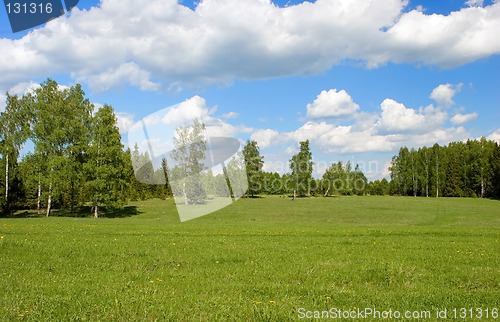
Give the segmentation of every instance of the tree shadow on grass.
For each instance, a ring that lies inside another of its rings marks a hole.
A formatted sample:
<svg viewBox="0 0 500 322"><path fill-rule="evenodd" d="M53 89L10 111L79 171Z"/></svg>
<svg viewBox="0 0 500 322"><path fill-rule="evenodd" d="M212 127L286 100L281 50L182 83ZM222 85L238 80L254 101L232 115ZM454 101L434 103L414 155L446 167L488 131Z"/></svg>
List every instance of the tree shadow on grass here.
<svg viewBox="0 0 500 322"><path fill-rule="evenodd" d="M100 217L111 218L124 218L138 215L141 213L143 213L138 210L137 206L127 206L119 208L102 209L104 210L100 213Z"/></svg>
<svg viewBox="0 0 500 322"><path fill-rule="evenodd" d="M125 206L120 208L102 207L99 208L99 218L122 218L131 217L143 213L135 206ZM94 215L92 206L81 206L77 207L74 207L73 210L64 208L62 209L53 209L51 212L50 217L84 218L90 218ZM45 208L38 214L36 210L21 210L10 213L4 213L0 214L0 218L41 218L46 216Z"/></svg>

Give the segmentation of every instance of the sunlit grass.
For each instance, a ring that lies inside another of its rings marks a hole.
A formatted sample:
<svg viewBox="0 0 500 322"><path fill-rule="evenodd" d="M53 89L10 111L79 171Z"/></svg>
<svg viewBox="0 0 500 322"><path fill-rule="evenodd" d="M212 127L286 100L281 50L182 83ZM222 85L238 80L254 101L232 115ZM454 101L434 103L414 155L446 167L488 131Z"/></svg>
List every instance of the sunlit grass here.
<svg viewBox="0 0 500 322"><path fill-rule="evenodd" d="M112 321L194 320L283 321L297 318L297 309L319 310L375 307L380 310L432 310L440 308L492 308L500 306L500 202L478 199L444 199L400 197L351 197L299 199L295 201L286 198L267 197L256 199L243 199L215 213L184 223L180 222L172 200L136 202L137 214L120 218L33 218L0 220L0 320L63 321L67 320Z"/></svg>

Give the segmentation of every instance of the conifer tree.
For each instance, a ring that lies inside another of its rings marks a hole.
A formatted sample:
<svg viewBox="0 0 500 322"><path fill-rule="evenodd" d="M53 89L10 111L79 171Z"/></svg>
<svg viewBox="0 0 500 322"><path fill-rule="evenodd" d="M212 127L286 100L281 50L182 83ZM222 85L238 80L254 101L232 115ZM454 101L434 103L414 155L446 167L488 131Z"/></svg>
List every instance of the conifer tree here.
<svg viewBox="0 0 500 322"><path fill-rule="evenodd" d="M91 201L93 205L93 213L95 218L99 218L99 207L102 205L109 207L119 206L124 202L122 192L127 180L125 165L123 157L123 147L119 130L116 124L116 118L112 106L105 105L98 110L93 118L92 127L91 144L88 150L88 161L86 164L86 168L88 176L87 184Z"/></svg>

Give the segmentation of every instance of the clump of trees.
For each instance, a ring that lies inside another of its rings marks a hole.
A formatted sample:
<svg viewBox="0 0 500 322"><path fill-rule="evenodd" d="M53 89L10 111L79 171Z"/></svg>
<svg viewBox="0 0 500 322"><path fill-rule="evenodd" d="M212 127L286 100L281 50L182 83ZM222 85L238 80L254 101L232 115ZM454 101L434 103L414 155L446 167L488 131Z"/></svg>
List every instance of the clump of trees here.
<svg viewBox="0 0 500 322"><path fill-rule="evenodd" d="M478 140L469 140L465 142L453 142L444 147L436 144L431 147L423 147L416 149L401 148L396 156L392 158L390 193L400 195L447 197L489 197L500 198L500 146L495 142L482 137Z"/></svg>
<svg viewBox="0 0 500 322"><path fill-rule="evenodd" d="M54 208L67 208L73 212L77 206L91 205L95 217L99 216L99 206L112 207L123 205L129 192L130 172L129 152L124 151L114 112L111 106L106 105L98 110L87 99L80 85L64 87L49 79L37 89L20 97L7 94L6 109L0 115L0 146L2 173L1 179L3 195L0 201L4 214L17 209L36 208L40 214L43 208L48 217ZM26 142L31 142L34 146L32 151L19 160L20 150Z"/></svg>
<svg viewBox="0 0 500 322"><path fill-rule="evenodd" d="M339 194L344 195L363 195L367 193L367 187L368 181L364 173L360 170L359 165L355 165L354 171L350 162L348 161L345 166L340 161L336 164L334 164L326 170L322 178L322 186L325 195Z"/></svg>
<svg viewBox="0 0 500 322"><path fill-rule="evenodd" d="M314 165L309 140L299 142L300 149L297 154L293 155L289 162L290 172L282 175L276 172L266 172L262 170L263 164L263 158L260 154L257 142L248 140L243 151L244 157L246 161L246 166L249 185L248 195L253 196L258 194L275 195L281 195L286 194L294 197L301 196L363 195L368 193L368 181L358 165L353 169L351 163L347 162L344 166L342 162L334 163L326 170L321 179L315 179L312 174Z"/></svg>

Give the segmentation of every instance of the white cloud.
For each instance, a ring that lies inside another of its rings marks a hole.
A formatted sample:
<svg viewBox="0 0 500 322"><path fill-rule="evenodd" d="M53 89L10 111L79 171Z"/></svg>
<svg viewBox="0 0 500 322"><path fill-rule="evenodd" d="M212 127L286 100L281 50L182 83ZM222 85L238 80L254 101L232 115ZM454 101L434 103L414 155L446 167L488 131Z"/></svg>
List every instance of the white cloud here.
<svg viewBox="0 0 500 322"><path fill-rule="evenodd" d="M432 145L436 143L443 145L453 141L461 141L470 137L470 133L463 127L453 128L441 128L419 135L407 136L400 146L405 146L417 148L423 146L428 146Z"/></svg>
<svg viewBox="0 0 500 322"><path fill-rule="evenodd" d="M344 90L337 91L335 88L328 91L322 91L317 97L312 104L307 104L307 116L313 118L318 118L339 117L352 115L359 110L359 105L354 102L349 94Z"/></svg>
<svg viewBox="0 0 500 322"><path fill-rule="evenodd" d="M11 95L15 95L22 96L26 94L35 90L40 87L40 84L33 82L21 82L16 84L9 89L5 91L4 90L0 90L0 112L5 110L6 104L6 98L7 98L5 93L7 92Z"/></svg>
<svg viewBox="0 0 500 322"><path fill-rule="evenodd" d="M481 0L467 0L465 4L471 7L481 7L483 6L483 2L485 1Z"/></svg>
<svg viewBox="0 0 500 322"><path fill-rule="evenodd" d="M408 108L403 104L390 99L385 99L381 104L381 109L382 111L380 120L377 123L377 130L382 133L425 132L440 126L445 122L448 116L448 114L431 105L423 109L422 108L420 113L414 109Z"/></svg>
<svg viewBox="0 0 500 322"><path fill-rule="evenodd" d="M137 87L144 91L155 91L159 89L161 84L150 81L150 73L143 70L135 63L126 63L114 69L108 69L98 74L89 76L85 75L77 76L77 80L87 82L94 92L103 92L107 91L111 88L124 83L128 83Z"/></svg>
<svg viewBox="0 0 500 322"><path fill-rule="evenodd" d="M40 88L40 84L33 82L22 82L13 86L8 92L12 95L17 95L21 96L34 91L39 88ZM62 87L61 86L63 85L59 85L59 89L70 88L66 86Z"/></svg>
<svg viewBox="0 0 500 322"><path fill-rule="evenodd" d="M452 12L448 15L434 14L427 14L414 10L401 15L397 23L388 30L387 34L389 47L393 46L394 51L387 54L392 62L419 62L429 65L436 65L447 68L465 64L500 52L500 43L494 38L500 28L500 1L485 7L474 7L464 8L459 11Z"/></svg>
<svg viewBox="0 0 500 322"><path fill-rule="evenodd" d="M465 114L457 114L452 117L451 120L452 123L457 125L459 124L463 124L473 120L477 118L478 114L474 112L475 113Z"/></svg>
<svg viewBox="0 0 500 322"><path fill-rule="evenodd" d="M205 126L206 130L205 134L208 136L223 136L232 137L242 133L249 133L254 130L244 125L235 126L222 120L236 117L237 113L231 113L223 115L219 118L214 115L217 110L217 105L209 109L206 105L206 99L197 95L173 107L167 109L166 113L161 118L161 122L168 125L178 126L182 126L186 124L190 124L196 118L200 120ZM159 116L155 114L155 121Z"/></svg>
<svg viewBox="0 0 500 322"><path fill-rule="evenodd" d="M0 86L6 88L25 80L68 72L77 81L87 82L94 91L102 91L123 84L130 84L144 90L156 90L183 87L187 84L229 83L236 79L254 79L320 73L347 59L362 62L367 66L375 67L388 62L425 64L446 67L461 65L486 57L500 53L500 44L497 40L500 27L500 2L483 7L464 8L448 15L427 14L416 10L405 12L408 0L372 0L359 2L354 0L319 0L280 8L269 1L241 0L203 0L193 11L174 0L138 0L134 1L102 0L100 6L87 10L73 9L70 15L58 18L16 40L0 39L0 50L3 54L0 64Z"/></svg>
<svg viewBox="0 0 500 322"><path fill-rule="evenodd" d="M128 131L132 126L135 123L133 114L118 112L114 114L116 114L117 121L117 125L119 129L121 134L127 133Z"/></svg>
<svg viewBox="0 0 500 322"><path fill-rule="evenodd" d="M221 116L223 117L221 118L226 119L230 119L237 118L239 114L235 112L230 112Z"/></svg>
<svg viewBox="0 0 500 322"><path fill-rule="evenodd" d="M236 126L223 121L219 119L215 122L210 125L206 126L206 135L209 137L234 137L242 133L248 134L254 131L253 129L242 124Z"/></svg>
<svg viewBox="0 0 500 322"><path fill-rule="evenodd" d="M498 129L492 133L487 137L488 140L492 140L498 142L500 145L500 128Z"/></svg>
<svg viewBox="0 0 500 322"><path fill-rule="evenodd" d="M455 94L461 91L463 84L459 83L461 84L454 85L447 83L449 84L442 84L435 88L432 92L430 96L430 98L436 101L440 106L444 106L446 107L450 106L454 104L453 98Z"/></svg>
<svg viewBox="0 0 500 322"><path fill-rule="evenodd" d="M271 129L259 129L261 130L256 130L251 136L251 140L255 140L258 144L260 148L265 149L280 143L284 141L283 139L283 135L278 132L278 131Z"/></svg>
<svg viewBox="0 0 500 322"><path fill-rule="evenodd" d="M7 97L6 96L3 92L0 92L0 112L3 112L5 109L6 105L6 101Z"/></svg>
<svg viewBox="0 0 500 322"><path fill-rule="evenodd" d="M270 129L256 130L251 137L256 140L262 149L275 148L286 145L283 149L284 159L294 153L298 141L310 140L312 148L325 154L341 155L372 152L385 153L395 152L399 147L404 146L417 148L424 145L429 146L435 143L446 144L452 141L459 141L470 137L470 133L463 127L445 127L446 122L449 118L448 113L432 105L417 109L408 108L403 104L391 99L385 99L381 104L381 109L379 113L357 112L350 125L339 126L325 121L308 121L293 131L285 132L280 132ZM462 115L462 119L471 119L475 117L475 113ZM458 124L460 116L456 116L453 121Z"/></svg>
<svg viewBox="0 0 500 322"><path fill-rule="evenodd" d="M416 9L415 10L419 12L424 12L426 9L421 5L417 5Z"/></svg>
<svg viewBox="0 0 500 322"><path fill-rule="evenodd" d="M206 100L197 95L193 97L188 99L174 107L170 108L167 112L162 118L162 122L169 125L183 125L186 123L190 123L196 118L205 124L213 122L213 118L211 115L214 111L209 110L206 105Z"/></svg>

